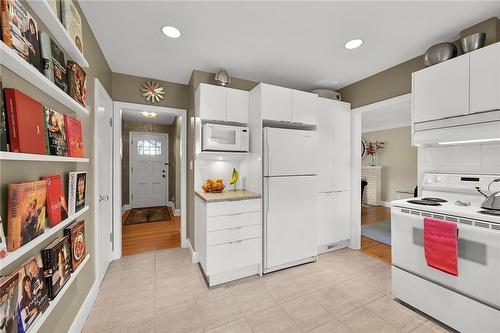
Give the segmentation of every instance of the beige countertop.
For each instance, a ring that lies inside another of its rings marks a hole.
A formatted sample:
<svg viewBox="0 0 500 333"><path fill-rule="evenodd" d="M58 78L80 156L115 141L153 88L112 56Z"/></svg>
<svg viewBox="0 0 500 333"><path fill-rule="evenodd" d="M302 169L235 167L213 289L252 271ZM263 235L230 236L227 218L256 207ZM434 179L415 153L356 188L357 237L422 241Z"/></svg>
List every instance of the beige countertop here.
<svg viewBox="0 0 500 333"><path fill-rule="evenodd" d="M202 190L195 190L195 194L204 201L208 203L215 202L232 201L243 200L256 199L261 198L261 194L245 190L225 190L220 193L207 193Z"/></svg>

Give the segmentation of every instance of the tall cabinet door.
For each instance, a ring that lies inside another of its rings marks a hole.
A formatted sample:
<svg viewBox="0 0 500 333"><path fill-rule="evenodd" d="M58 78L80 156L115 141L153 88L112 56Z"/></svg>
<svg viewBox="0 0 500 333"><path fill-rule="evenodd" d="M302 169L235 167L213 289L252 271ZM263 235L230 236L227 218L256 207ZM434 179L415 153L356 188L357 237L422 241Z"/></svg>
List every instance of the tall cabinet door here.
<svg viewBox="0 0 500 333"><path fill-rule="evenodd" d="M292 122L315 125L317 124L317 94L296 90L292 90L291 94L292 98L292 107L291 112Z"/></svg>
<svg viewBox="0 0 500 333"><path fill-rule="evenodd" d="M470 53L470 113L473 113L500 109L500 43L496 43Z"/></svg>
<svg viewBox="0 0 500 333"><path fill-rule="evenodd" d="M262 117L264 120L281 121L291 121L291 89L267 84L261 84L261 107Z"/></svg>
<svg viewBox="0 0 500 333"><path fill-rule="evenodd" d="M318 183L317 190L320 192L332 191L334 188L334 162L335 158L334 139L334 120L335 102L336 101L324 98L318 98L318 106L317 117L318 123L317 127L318 137Z"/></svg>
<svg viewBox="0 0 500 333"><path fill-rule="evenodd" d="M317 218L316 232L317 246L319 247L350 239L350 191L341 191L337 192L333 191L331 192L318 193L317 198L317 209L316 220Z"/></svg>
<svg viewBox="0 0 500 333"><path fill-rule="evenodd" d="M332 190L339 191L343 191L350 190L350 141L350 104L348 103L335 101L333 112L334 118L332 128L334 140L333 143L333 163L332 182L333 186Z"/></svg>

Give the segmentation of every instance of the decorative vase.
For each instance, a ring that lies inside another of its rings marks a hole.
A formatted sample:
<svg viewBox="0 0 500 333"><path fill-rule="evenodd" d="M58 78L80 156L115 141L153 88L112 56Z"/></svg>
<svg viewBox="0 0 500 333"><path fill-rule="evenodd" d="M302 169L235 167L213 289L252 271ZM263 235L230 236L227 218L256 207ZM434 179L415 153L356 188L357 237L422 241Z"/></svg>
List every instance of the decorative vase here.
<svg viewBox="0 0 500 333"><path fill-rule="evenodd" d="M370 154L369 157L369 166L375 167L376 165L377 167L377 155L375 154Z"/></svg>

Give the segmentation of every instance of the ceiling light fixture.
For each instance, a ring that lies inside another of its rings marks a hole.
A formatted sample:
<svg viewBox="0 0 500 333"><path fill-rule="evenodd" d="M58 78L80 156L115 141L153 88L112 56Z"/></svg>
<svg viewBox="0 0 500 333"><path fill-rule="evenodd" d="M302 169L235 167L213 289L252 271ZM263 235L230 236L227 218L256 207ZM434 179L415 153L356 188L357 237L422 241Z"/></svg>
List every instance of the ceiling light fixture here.
<svg viewBox="0 0 500 333"><path fill-rule="evenodd" d="M347 41L344 46L345 48L349 50L358 48L359 47L363 44L363 40L361 39L354 39Z"/></svg>
<svg viewBox="0 0 500 333"><path fill-rule="evenodd" d="M166 35L167 37L175 39L181 37L181 33L180 30L172 26L164 26L162 29L162 33Z"/></svg>
<svg viewBox="0 0 500 333"><path fill-rule="evenodd" d="M153 112L144 112L146 111L142 112L142 115L148 118L155 118L157 114Z"/></svg>
<svg viewBox="0 0 500 333"><path fill-rule="evenodd" d="M466 140L454 141L442 142L438 142L439 145L447 145L460 144L479 143L483 143L500 141L500 138L492 138L490 139L478 139Z"/></svg>

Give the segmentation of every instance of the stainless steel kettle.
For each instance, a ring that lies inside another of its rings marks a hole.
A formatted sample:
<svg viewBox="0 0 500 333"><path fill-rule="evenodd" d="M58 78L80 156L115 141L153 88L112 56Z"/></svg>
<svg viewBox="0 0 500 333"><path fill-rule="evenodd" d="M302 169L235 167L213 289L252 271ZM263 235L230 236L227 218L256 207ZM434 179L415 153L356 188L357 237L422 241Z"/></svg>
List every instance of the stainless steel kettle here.
<svg viewBox="0 0 500 333"><path fill-rule="evenodd" d="M488 185L488 190L491 194L488 194L481 190L479 186L475 189L487 199L481 204L481 208L488 210L500 210L500 191L492 192L491 192L490 188L493 183L500 182L500 178L497 178L490 182L489 187Z"/></svg>

